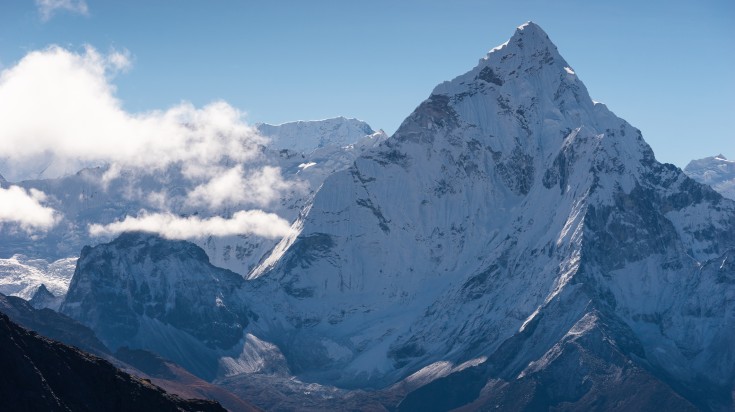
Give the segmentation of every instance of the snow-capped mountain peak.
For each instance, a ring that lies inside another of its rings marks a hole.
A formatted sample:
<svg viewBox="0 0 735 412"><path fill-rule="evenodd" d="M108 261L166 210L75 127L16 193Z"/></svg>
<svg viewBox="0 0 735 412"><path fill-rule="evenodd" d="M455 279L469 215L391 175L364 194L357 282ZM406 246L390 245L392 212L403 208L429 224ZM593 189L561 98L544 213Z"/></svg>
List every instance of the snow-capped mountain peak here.
<svg viewBox="0 0 735 412"><path fill-rule="evenodd" d="M436 360L459 362L490 355L514 334L525 333L540 316L551 316L560 332L582 318L549 309L555 305L577 307L581 317L589 300L614 319L620 318L645 339L651 362L672 374L676 367L700 371L711 365L706 349L726 337L714 334L697 341L678 326L654 336L648 329L652 314L666 311L669 322L678 323L686 310L675 299L687 289L686 281L704 262L719 259L735 241L725 228L735 224L734 206L683 176L678 170L658 163L638 130L589 97L588 91L539 26L529 23L518 28L508 43L491 51L474 69L436 87L384 144L358 158L352 167L327 178L303 220L299 236L279 252L279 258L255 282L259 290L252 296L269 296L253 310L275 315L252 325L255 336L278 344L296 372L345 385L377 385L389 383ZM676 347L691 347L700 352L696 366ZM699 320L715 328L726 326L728 317ZM710 376L717 383L725 382L733 371ZM656 284L668 284L667 298L662 298ZM703 311L716 303L701 301Z"/></svg>
<svg viewBox="0 0 735 412"><path fill-rule="evenodd" d="M470 71L438 86L432 92L431 105L437 109L450 103L454 112L468 124L474 125L475 131L464 132L466 138L489 142L494 151L509 155L517 147L531 157L542 159L557 152L567 136L603 135L609 127L617 130L621 128L632 129L610 113L606 116L612 120L610 124L600 129L596 120L608 110L604 105L594 103L590 97L585 86L542 29L536 24L529 22L518 28L510 40L503 45L493 49ZM576 126L566 130L571 124ZM582 129L572 133L577 127Z"/></svg>
<svg viewBox="0 0 735 412"><path fill-rule="evenodd" d="M531 20L517 27L513 36L507 42L500 46L492 49L490 52L510 46L515 46L516 51L521 51L523 55L534 57L539 57L539 52L544 53L543 60L549 57L546 55L547 49L554 58L559 58L564 61L559 54L556 45L550 39L546 32L538 25ZM488 56L484 58L486 60Z"/></svg>
<svg viewBox="0 0 735 412"><path fill-rule="evenodd" d="M301 153L309 153L317 149L331 146L340 147L356 143L360 138L376 133L368 124L360 120L353 118L338 117L329 119L313 121L300 121L284 123L279 125L273 125L262 123L256 126L260 133L272 140L269 147L276 150L285 149Z"/></svg>
<svg viewBox="0 0 735 412"><path fill-rule="evenodd" d="M685 167L684 172L691 177L701 183L708 184L724 196L735 200L735 161L729 160L721 153L716 156L707 157L702 159L693 160Z"/></svg>
<svg viewBox="0 0 735 412"><path fill-rule="evenodd" d="M445 85L453 83L468 84L484 84L478 81L500 87L508 80L526 76L532 72L551 68L556 71L574 75L574 72L559 53L556 47L542 29L534 23L529 22L517 28L511 39L499 46L492 49L482 58L473 70L451 81L442 83L434 90L434 94L446 94Z"/></svg>

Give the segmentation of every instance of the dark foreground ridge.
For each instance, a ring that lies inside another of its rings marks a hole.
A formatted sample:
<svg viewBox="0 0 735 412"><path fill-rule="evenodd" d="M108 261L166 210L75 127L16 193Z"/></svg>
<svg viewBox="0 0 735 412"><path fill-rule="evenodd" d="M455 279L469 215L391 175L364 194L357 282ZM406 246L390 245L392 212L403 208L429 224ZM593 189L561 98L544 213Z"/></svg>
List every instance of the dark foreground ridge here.
<svg viewBox="0 0 735 412"><path fill-rule="evenodd" d="M133 377L117 369L108 362L65 345L42 337L15 324L5 314L0 314L0 371L0 408L4 411L197 411L225 411L218 403L206 400L185 400L167 393L156 386Z"/></svg>

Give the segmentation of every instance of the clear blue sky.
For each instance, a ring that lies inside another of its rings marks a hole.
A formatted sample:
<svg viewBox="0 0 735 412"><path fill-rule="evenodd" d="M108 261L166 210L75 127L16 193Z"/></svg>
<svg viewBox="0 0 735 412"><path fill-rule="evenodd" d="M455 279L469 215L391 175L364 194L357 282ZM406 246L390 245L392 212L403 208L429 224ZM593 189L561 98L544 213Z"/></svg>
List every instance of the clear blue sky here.
<svg viewBox="0 0 735 412"><path fill-rule="evenodd" d="M391 134L436 84L469 70L486 51L508 39L519 24L531 19L543 27L588 88L594 99L606 103L613 111L640 129L660 160L683 166L691 159L720 153L735 158L735 1L471 1L358 1L86 0L88 15L60 11L44 23L33 0L3 0L0 4L0 64L8 68L30 51L56 44L76 50L88 43L104 53L112 48L129 50L133 57L133 69L115 78L118 96L130 112L167 108L185 99L199 106L220 98L247 112L249 121L274 123L339 116L357 117Z"/></svg>

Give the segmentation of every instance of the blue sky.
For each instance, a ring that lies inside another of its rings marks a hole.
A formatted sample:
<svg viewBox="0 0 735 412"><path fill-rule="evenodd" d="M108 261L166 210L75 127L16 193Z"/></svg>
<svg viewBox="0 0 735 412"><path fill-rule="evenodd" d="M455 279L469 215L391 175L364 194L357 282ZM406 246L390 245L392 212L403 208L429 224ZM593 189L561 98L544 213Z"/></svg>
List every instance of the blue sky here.
<svg viewBox="0 0 735 412"><path fill-rule="evenodd" d="M184 100L199 106L221 99L246 112L248 121L273 123L340 116L357 117L390 133L440 83L471 69L486 51L508 39L519 24L531 19L543 27L586 85L594 99L605 103L615 112L641 130L659 159L682 167L691 159L722 153L730 158L735 158L735 74L735 1L503 1L260 1L86 0L86 12L59 10L44 18L33 0L4 0L0 6L0 67L9 68L29 52L56 44L71 50L82 50L87 43L101 52L128 50L133 68L115 76L116 94L127 111L138 112L169 108ZM54 0L77 6L79 0Z"/></svg>

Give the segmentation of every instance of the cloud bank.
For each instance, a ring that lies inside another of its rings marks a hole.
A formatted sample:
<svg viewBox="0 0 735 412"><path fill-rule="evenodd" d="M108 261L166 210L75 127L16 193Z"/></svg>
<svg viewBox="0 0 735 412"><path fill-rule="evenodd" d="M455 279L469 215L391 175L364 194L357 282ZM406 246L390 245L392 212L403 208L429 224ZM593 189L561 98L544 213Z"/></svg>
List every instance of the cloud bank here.
<svg viewBox="0 0 735 412"><path fill-rule="evenodd" d="M242 166L237 166L213 178L208 182L193 189L187 196L187 203L192 206L202 206L215 209L226 206L246 203L255 204L259 206L267 206L279 198L282 193L297 184L284 181L281 177L280 169L276 167L266 166L247 175ZM240 190L233 190L233 188L240 188Z"/></svg>
<svg viewBox="0 0 735 412"><path fill-rule="evenodd" d="M0 224L5 223L14 223L19 225L21 229L29 233L40 230L47 230L54 226L60 219L59 214L52 208L44 206L40 203L46 201L46 195L41 191L34 189L26 190L17 186L11 186L7 189L0 187Z"/></svg>
<svg viewBox="0 0 735 412"><path fill-rule="evenodd" d="M218 216L203 219L196 217L181 217L167 213L145 214L138 217L127 217L123 220L104 225L96 224L90 226L89 231L93 236L114 235L128 231L139 231L156 233L169 239L188 239L201 238L209 236L228 236L242 234L249 234L269 238L279 238L291 233L292 229L287 221L272 213L268 213L258 210L238 211L229 219Z"/></svg>
<svg viewBox="0 0 735 412"><path fill-rule="evenodd" d="M3 175L10 181L37 177L41 173L47 178L75 172L83 166L107 163L123 168L160 169L177 162L191 166L191 173L207 171L224 157L240 162L251 160L258 155L258 146L267 141L242 120L244 114L224 102L216 102L199 109L188 103L182 103L167 110L133 114L126 112L114 94L115 88L109 81L116 72L129 68L131 59L124 53L114 52L104 56L89 46L80 54L55 46L44 50L31 52L15 65L0 74L0 134L0 159L4 160Z"/></svg>
<svg viewBox="0 0 735 412"><path fill-rule="evenodd" d="M89 14L88 7L85 0L36 0L35 2L42 20L43 22L50 20L53 15L59 10L63 10L87 16Z"/></svg>
<svg viewBox="0 0 735 412"><path fill-rule="evenodd" d="M76 52L55 45L42 50L30 52L14 65L0 72L0 172L10 182L39 178L54 178L74 173L84 167L107 166L101 182L105 191L110 182L126 173L151 176L163 176L175 169L184 180L183 209L180 199L171 199L164 193L145 193L146 189L130 187L128 192L150 198L151 211L107 225L102 222L91 227L91 234L117 233L122 230L141 230L159 233L170 238L202 237L208 233L217 236L241 234L275 237L287 232L288 222L259 210L241 210L249 207L266 207L297 184L283 180L280 169L264 164L262 150L268 140L245 122L243 113L225 102L218 101L200 108L184 102L167 109L135 113L127 112L115 94L114 76L131 68L131 60L129 52L112 51L106 55L88 46ZM222 208L240 210L229 219L214 217L209 219L179 218L170 212L177 209L177 214L199 212L205 217L224 213ZM38 220L36 225L24 220L24 228L51 228L47 210L46 220ZM13 192L18 205L7 206L8 211L18 211L22 202L17 193Z"/></svg>

